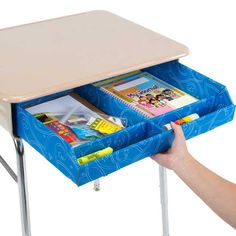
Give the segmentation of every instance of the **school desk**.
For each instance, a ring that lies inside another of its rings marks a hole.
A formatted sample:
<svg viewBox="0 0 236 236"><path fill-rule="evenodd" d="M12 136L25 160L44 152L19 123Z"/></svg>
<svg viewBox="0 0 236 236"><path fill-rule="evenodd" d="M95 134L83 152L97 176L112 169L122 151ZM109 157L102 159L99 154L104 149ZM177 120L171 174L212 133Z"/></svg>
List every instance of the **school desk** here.
<svg viewBox="0 0 236 236"><path fill-rule="evenodd" d="M178 59L188 54L188 48L166 37L106 11L94 11L10 28L0 30L0 125L6 129L13 137L17 156L17 176L1 156L0 161L9 173L18 184L20 197L22 228L22 236L31 236L24 152L23 139L31 145L58 169L78 186L95 180L95 186L99 187L98 179L144 158L166 150L170 147L174 137L173 131L162 129L163 125L196 112L200 118L181 126L187 139L208 131L233 119L235 107L225 86L180 63ZM111 115L126 118L128 122L128 127L120 131L74 148L24 109L25 107L34 104L65 94L72 91L79 94L100 109ZM178 109L153 118L146 118L128 106L94 86L90 83L134 71L138 69L146 71L197 98L198 101ZM169 235L166 182L166 173L164 168L160 167L160 187L162 204L163 236ZM113 153L81 166L77 163L77 158L104 148L109 146L115 149Z"/></svg>

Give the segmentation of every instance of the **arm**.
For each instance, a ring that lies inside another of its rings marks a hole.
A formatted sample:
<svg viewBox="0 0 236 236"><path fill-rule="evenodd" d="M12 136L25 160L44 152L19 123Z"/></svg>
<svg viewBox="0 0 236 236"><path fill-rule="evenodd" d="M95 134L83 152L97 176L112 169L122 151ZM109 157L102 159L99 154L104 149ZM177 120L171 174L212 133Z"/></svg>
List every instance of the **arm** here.
<svg viewBox="0 0 236 236"><path fill-rule="evenodd" d="M186 144L185 139L181 126L171 123L171 125L175 133L175 139L173 143L171 148L166 152L162 154L158 154L152 157L155 161L167 168L171 169L193 190L213 211L229 224L236 229L236 185L228 181L217 175L205 167L193 158L188 152Z"/></svg>

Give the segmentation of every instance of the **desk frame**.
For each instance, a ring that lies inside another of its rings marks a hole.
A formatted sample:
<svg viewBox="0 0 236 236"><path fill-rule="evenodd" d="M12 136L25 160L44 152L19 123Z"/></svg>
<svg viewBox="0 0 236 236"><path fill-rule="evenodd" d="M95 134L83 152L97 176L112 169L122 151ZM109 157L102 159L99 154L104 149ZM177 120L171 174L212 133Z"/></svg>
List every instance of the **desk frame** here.
<svg viewBox="0 0 236 236"><path fill-rule="evenodd" d="M21 216L22 232L22 236L31 236L30 212L29 207L28 189L27 184L26 163L25 161L23 140L19 137L15 135L12 136L15 147L16 154L17 170L17 176L15 173L0 154L0 162L9 174L18 185L19 192L20 208ZM159 170L160 192L160 197L162 209L162 218L163 236L169 236L169 231L168 208L168 202L167 183L167 179L166 170L163 166L159 166ZM99 180L94 181L94 189L97 191L100 187Z"/></svg>

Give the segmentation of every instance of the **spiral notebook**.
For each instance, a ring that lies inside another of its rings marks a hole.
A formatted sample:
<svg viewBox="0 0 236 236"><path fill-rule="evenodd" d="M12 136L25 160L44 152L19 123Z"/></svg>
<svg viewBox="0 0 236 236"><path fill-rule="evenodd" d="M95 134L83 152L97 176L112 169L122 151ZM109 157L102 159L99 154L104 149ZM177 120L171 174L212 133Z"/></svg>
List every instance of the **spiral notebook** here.
<svg viewBox="0 0 236 236"><path fill-rule="evenodd" d="M98 86L105 92L118 99L134 109L140 113L147 117L151 117L158 116L173 110L184 106L194 102L198 101L198 99L175 87L163 81L147 72L137 71L131 73L98 82L93 84L94 86Z"/></svg>

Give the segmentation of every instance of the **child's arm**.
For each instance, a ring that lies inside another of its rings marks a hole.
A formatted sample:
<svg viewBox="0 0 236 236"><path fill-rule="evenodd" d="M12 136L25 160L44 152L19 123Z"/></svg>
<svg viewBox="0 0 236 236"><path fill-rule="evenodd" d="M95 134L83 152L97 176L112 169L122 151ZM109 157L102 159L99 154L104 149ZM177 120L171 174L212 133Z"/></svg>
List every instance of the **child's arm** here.
<svg viewBox="0 0 236 236"><path fill-rule="evenodd" d="M186 144L185 139L181 126L171 123L171 125L174 131L176 136L171 148L167 152L162 154L158 154L152 157L155 161L167 168L172 169L204 202L218 215L229 224L236 229L236 185L222 178L211 171L205 167L193 158L188 152Z"/></svg>

